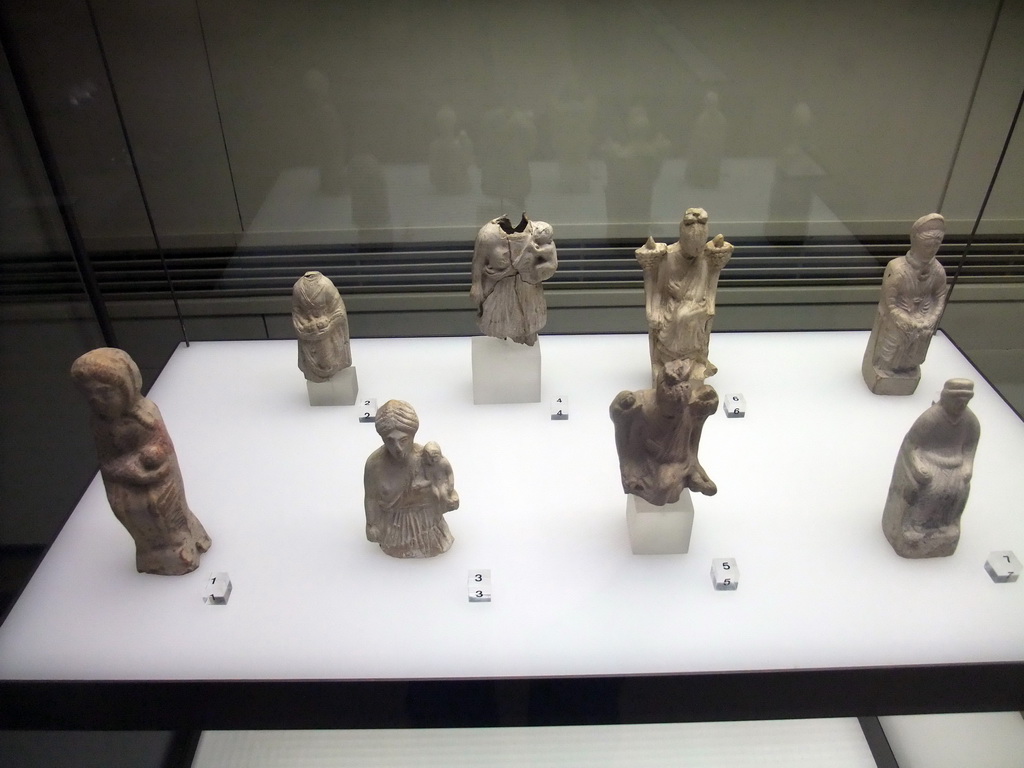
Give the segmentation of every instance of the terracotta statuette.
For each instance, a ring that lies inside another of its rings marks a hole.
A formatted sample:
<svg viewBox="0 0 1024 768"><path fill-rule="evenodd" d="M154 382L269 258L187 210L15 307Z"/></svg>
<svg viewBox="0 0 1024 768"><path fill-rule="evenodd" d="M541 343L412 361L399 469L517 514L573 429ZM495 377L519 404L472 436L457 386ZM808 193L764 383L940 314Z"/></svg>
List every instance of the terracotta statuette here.
<svg viewBox="0 0 1024 768"><path fill-rule="evenodd" d="M455 488L451 465L434 441L422 446L413 441L419 425L416 411L405 401L390 400L378 409L374 425L384 444L367 458L364 473L364 500L367 540L378 543L387 555L402 558L427 558L446 552L454 541L444 517L445 513L459 508L459 498Z"/></svg>
<svg viewBox="0 0 1024 768"><path fill-rule="evenodd" d="M923 362L943 311L946 295L946 277L944 268L935 258L945 233L945 224L942 215L935 213L917 219L911 230L911 246L906 255L890 261L883 276L882 291L867 348L862 363L862 376L873 393L885 395L910 395L915 391L920 379L920 367Z"/></svg>
<svg viewBox="0 0 1024 768"><path fill-rule="evenodd" d="M720 273L732 255L733 247L720 233L712 241L707 239L707 212L700 208L689 208L685 213L679 229L679 240L670 246L648 239L646 244L634 253L643 270L653 381L670 361L684 359L691 361L689 375L700 382L716 373L717 369L708 359L710 333L715 311L715 299Z"/></svg>
<svg viewBox="0 0 1024 768"><path fill-rule="evenodd" d="M547 312L542 283L553 275L557 268L557 257L551 224L528 220L524 212L519 224L515 226L504 216L491 221L480 229L474 245L471 296L477 311L478 324L483 334L532 346L537 341L537 333L546 324Z"/></svg>
<svg viewBox="0 0 1024 768"><path fill-rule="evenodd" d="M70 369L73 380L86 397L92 410L91 423L100 463L100 472L111 509L136 542L136 567L139 572L168 575L189 573L199 567L201 554L209 549L212 541L189 507L175 450L157 406L141 394L141 373L132 358L121 349L99 348L80 356Z"/></svg>
<svg viewBox="0 0 1024 768"><path fill-rule="evenodd" d="M903 440L895 465L882 519L883 532L897 554L907 558L925 558L953 555L960 536L960 519L968 498L975 454L980 434L979 420L967 406L974 393L973 381L966 379L950 379L945 384L939 399L917 419Z"/></svg>
<svg viewBox="0 0 1024 768"><path fill-rule="evenodd" d="M294 328L298 337L298 366L308 381L321 383L329 380L341 370L349 367L352 363L348 323L345 306L339 293L331 281L318 271L308 271L294 284L292 318Z"/></svg>
<svg viewBox="0 0 1024 768"><path fill-rule="evenodd" d="M669 361L659 373L653 389L618 393L610 407L610 416L615 426L615 438L624 493L638 496L657 506L677 502L683 490L688 488L712 496L718 489L698 462L698 448L704 422L718 407L718 396L713 388L696 380L692 373L693 366L702 364L694 358Z"/></svg>

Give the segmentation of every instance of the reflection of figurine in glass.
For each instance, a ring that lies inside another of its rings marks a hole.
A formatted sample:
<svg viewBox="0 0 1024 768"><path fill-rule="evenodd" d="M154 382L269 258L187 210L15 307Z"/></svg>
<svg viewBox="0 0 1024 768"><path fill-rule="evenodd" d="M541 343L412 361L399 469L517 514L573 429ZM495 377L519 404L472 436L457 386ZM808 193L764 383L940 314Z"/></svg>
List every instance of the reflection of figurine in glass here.
<svg viewBox="0 0 1024 768"><path fill-rule="evenodd" d="M130 533L136 544L136 567L139 572L168 575L189 573L199 567L201 554L209 549L211 541L202 525L189 508L175 450L157 406L141 394L141 373L132 358L121 349L99 348L82 355L72 364L71 373L73 380L86 397L92 409L91 423L107 498L116 517Z"/></svg>
<svg viewBox="0 0 1024 768"><path fill-rule="evenodd" d="M362 153L353 157L348 169L351 194L351 203L352 219L359 232L360 239L378 241L391 239L392 234L390 228L390 205L386 179L382 165L373 155Z"/></svg>
<svg viewBox="0 0 1024 768"><path fill-rule="evenodd" d="M492 220L479 230L474 246L471 297L477 310L478 324L483 334L532 346L537 341L537 332L545 325L547 314L542 283L553 275L557 268L557 257L551 224L540 221L529 221L524 213L519 224L513 227L506 216Z"/></svg>
<svg viewBox="0 0 1024 768"><path fill-rule="evenodd" d="M716 188L719 183L727 126L726 120L719 108L719 96L713 91L708 91L705 96L704 109L698 117L691 134L688 146L685 179L688 184L703 188Z"/></svg>
<svg viewBox="0 0 1024 768"><path fill-rule="evenodd" d="M429 178L434 189L438 192L446 194L455 194L467 192L470 186L469 169L473 161L473 150L471 141L464 130L456 133L457 117L455 111L446 106L438 111L436 120L439 134L431 143L429 157Z"/></svg>
<svg viewBox="0 0 1024 768"><path fill-rule="evenodd" d="M318 383L328 381L341 370L349 367L352 363L348 323L345 306L339 293L331 281L318 271L308 271L294 285L292 319L298 339L298 366L307 380Z"/></svg>
<svg viewBox="0 0 1024 768"><path fill-rule="evenodd" d="M346 190L347 182L348 144L343 122L332 100L330 82L324 73L316 69L310 69L304 74L303 83L311 102L310 127L314 133L312 143L318 157L320 193L327 195L340 195Z"/></svg>
<svg viewBox="0 0 1024 768"><path fill-rule="evenodd" d="M653 189L670 146L668 140L661 134L654 135L646 110L641 106L634 106L629 110L626 129L626 140L622 142L609 140L601 147L607 167L606 208L608 221L612 223L650 222Z"/></svg>
<svg viewBox="0 0 1024 768"><path fill-rule="evenodd" d="M864 380L873 393L887 395L908 395L914 392L920 380L920 365L924 362L931 339L935 332L945 304L946 290L945 270L935 257L944 236L945 226L943 216L933 213L917 219L911 230L911 246L906 255L890 261L883 276L882 292L862 366Z"/></svg>
<svg viewBox="0 0 1024 768"><path fill-rule="evenodd" d="M589 191L591 182L589 161L593 140L592 136L595 110L594 97L585 96L577 84L566 88L561 96L553 99L550 114L551 141L559 166L559 187L562 191L577 193Z"/></svg>
<svg viewBox="0 0 1024 768"><path fill-rule="evenodd" d="M700 208L689 208L680 224L680 235L677 243L667 246L650 238L635 254L643 269L652 366L654 380L669 361L688 358L693 361L690 376L701 381L716 373L717 369L708 359L709 341L715 310L715 298L720 274L733 252L733 247L720 233L712 241L707 240L707 212Z"/></svg>
<svg viewBox="0 0 1024 768"><path fill-rule="evenodd" d="M691 368L699 363L692 359L669 361L658 375L654 389L619 393L610 405L610 415L615 427L615 437L624 492L638 496L655 505L661 506L677 502L684 488L689 488L706 495L714 495L718 489L699 463L698 450L704 422L717 408L719 400L716 391L710 386L693 380Z"/></svg>
<svg viewBox="0 0 1024 768"><path fill-rule="evenodd" d="M387 555L403 558L422 558L436 556L448 550L454 541L444 518L444 513L459 508L459 498L454 489L451 465L442 455L436 442L421 446L413 441L420 422L414 410L406 401L390 400L377 411L374 425L384 444L367 458L364 473L364 498L367 540L378 543Z"/></svg>
<svg viewBox="0 0 1024 768"><path fill-rule="evenodd" d="M482 118L480 148L478 159L481 175L481 189L484 194L502 200L504 205L521 210L526 207L526 198L533 187L529 162L534 152L537 138L535 120L532 112L499 107L488 111Z"/></svg>
<svg viewBox="0 0 1024 768"><path fill-rule="evenodd" d="M975 454L980 434L979 420L967 406L974 393L974 383L967 379L951 379L946 382L939 399L917 419L903 440L895 465L883 515L882 526L887 539L899 555L909 558L948 556L954 553L960 537L960 519L968 498Z"/></svg>

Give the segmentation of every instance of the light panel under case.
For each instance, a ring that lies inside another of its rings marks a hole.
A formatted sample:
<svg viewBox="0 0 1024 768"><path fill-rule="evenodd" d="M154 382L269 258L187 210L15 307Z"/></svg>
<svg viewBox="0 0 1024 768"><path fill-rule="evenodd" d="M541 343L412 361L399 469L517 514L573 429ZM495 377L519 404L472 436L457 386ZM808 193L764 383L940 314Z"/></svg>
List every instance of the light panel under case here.
<svg viewBox="0 0 1024 768"><path fill-rule="evenodd" d="M742 393L748 406L744 419L727 419L721 409L706 422L700 460L720 489L715 497L694 496L696 516L688 555L634 556L630 550L608 405L617 392L650 384L645 335L542 337L543 395L538 404L473 406L469 338L353 340L361 397L408 399L420 414L419 442L437 441L453 466L462 508L447 515L456 542L449 553L429 560L393 560L364 538L361 468L381 439L352 407L309 407L293 341L195 343L177 350L149 394L162 411L180 457L188 499L215 541L198 571L180 578L136 574L132 541L111 513L98 477L88 489L0 631L0 680L340 680L612 675L901 666L1024 660L1024 583L994 584L983 567L993 549L1024 553L1024 425L945 336L934 339L917 393L907 398L872 396L860 378L866 332L714 334L710 356L721 372L708 381L721 393ZM897 449L911 424L951 377L974 378L982 433L959 549L953 557L910 562L893 554L880 529L882 509ZM736 592L714 591L709 575L712 558L735 557L744 579ZM205 605L201 587L212 572L227 572L234 587L228 605ZM473 568L491 569L492 602L467 601L466 575ZM550 400L569 397L570 419L551 420Z"/></svg>

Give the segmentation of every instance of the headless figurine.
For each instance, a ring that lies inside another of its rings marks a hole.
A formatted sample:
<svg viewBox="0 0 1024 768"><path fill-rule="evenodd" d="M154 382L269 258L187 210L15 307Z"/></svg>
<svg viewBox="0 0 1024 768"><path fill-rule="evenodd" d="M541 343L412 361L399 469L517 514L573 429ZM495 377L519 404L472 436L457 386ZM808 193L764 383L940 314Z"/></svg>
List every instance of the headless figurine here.
<svg viewBox="0 0 1024 768"><path fill-rule="evenodd" d="M720 233L712 241L707 240L707 212L700 208L689 208L680 224L680 239L669 247L650 238L635 254L643 269L652 371L652 380L656 380L667 362L682 359L692 360L689 376L700 382L716 373L717 369L708 359L710 333L715 312L715 298L720 274L733 252L733 247Z"/></svg>
<svg viewBox="0 0 1024 768"><path fill-rule="evenodd" d="M671 361L659 372L654 389L619 393L610 405L610 416L615 426L615 438L624 493L638 496L657 506L675 503L686 488L713 496L718 490L700 464L698 458L698 449L704 423L717 408L719 400L714 388L693 379L691 367L700 364L692 359Z"/></svg>
<svg viewBox="0 0 1024 768"><path fill-rule="evenodd" d="M507 216L492 220L479 230L474 246L471 297L476 308L479 328L486 335L532 346L537 341L537 333L546 323L547 313L542 283L553 275L557 268L557 255L551 226L545 222L528 220L524 212L519 224L513 228Z"/></svg>
<svg viewBox="0 0 1024 768"><path fill-rule="evenodd" d="M871 333L862 363L862 376L873 393L885 395L910 395L915 391L920 380L920 366L925 360L930 341L936 330L944 308L946 295L946 272L935 257L943 238L945 227L943 216L933 213L918 219L911 229L911 247L907 254L890 261L883 276L882 291Z"/></svg>
<svg viewBox="0 0 1024 768"><path fill-rule="evenodd" d="M121 349L99 348L80 356L70 369L73 380L86 397L92 410L91 423L100 464L100 472L112 511L136 542L136 568L140 572L164 575L181 575L195 570L200 565L200 555L209 549L212 541L189 507L175 450L157 406L141 394L141 373L131 357Z"/></svg>
<svg viewBox="0 0 1024 768"><path fill-rule="evenodd" d="M899 556L910 558L949 556L955 552L960 536L960 519L968 498L980 428L977 418L967 406L974 393L974 383L967 379L951 379L946 382L939 399L917 419L903 440L895 465L881 523L886 537Z"/></svg>
<svg viewBox="0 0 1024 768"><path fill-rule="evenodd" d="M309 271L294 284L293 291L292 321L298 338L298 366L308 381L319 383L325 382L352 363L349 332L346 310L341 296L331 281L318 271Z"/></svg>

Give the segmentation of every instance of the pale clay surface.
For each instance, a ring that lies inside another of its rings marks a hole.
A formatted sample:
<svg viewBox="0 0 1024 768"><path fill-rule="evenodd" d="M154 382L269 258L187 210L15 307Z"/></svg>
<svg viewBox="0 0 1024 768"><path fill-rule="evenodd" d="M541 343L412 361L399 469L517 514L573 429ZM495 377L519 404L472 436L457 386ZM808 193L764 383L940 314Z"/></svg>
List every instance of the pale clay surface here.
<svg viewBox="0 0 1024 768"><path fill-rule="evenodd" d="M643 270L652 367L652 380L656 380L663 367L672 360L690 359L689 376L700 382L716 373L717 369L708 359L710 333L715 312L715 299L720 273L732 255L733 247L720 233L712 241L707 239L707 212L699 208L689 208L680 224L680 239L669 247L650 238L635 254Z"/></svg>
<svg viewBox="0 0 1024 768"><path fill-rule="evenodd" d="M920 367L923 362L943 311L947 291L945 270L935 258L946 230L942 215L934 213L917 219L911 230L911 246L906 255L890 261L883 276L882 290L871 333L862 363L862 376L873 393L885 395L908 395L914 392L920 380Z"/></svg>
<svg viewBox="0 0 1024 768"><path fill-rule="evenodd" d="M209 549L212 541L189 507L175 450L157 406L141 394L141 373L131 357L121 349L99 348L80 356L70 369L73 380L86 397L92 410L91 424L96 445L102 479L111 509L136 542L136 568L140 572L164 575L181 575L199 567L201 554Z"/></svg>
<svg viewBox="0 0 1024 768"><path fill-rule="evenodd" d="M308 271L294 284L292 318L294 328L298 338L298 366L308 381L322 383L329 380L340 371L351 366L350 338L346 310L340 294L329 279L317 271Z"/></svg>
<svg viewBox="0 0 1024 768"><path fill-rule="evenodd" d="M414 410L406 401L390 400L378 409L374 425L384 444L367 458L364 473L364 500L367 540L378 543L387 555L402 558L423 558L436 556L448 550L454 541L444 517L445 513L459 508L459 500L450 463L442 454L437 443L431 442L421 446L413 441L420 422Z"/></svg>
<svg viewBox="0 0 1024 768"><path fill-rule="evenodd" d="M659 374L654 389L619 393L610 405L610 416L613 422L624 493L636 495L657 506L676 502L684 489L688 488L712 496L718 490L700 464L698 458L698 448L704 422L717 409L719 401L714 388L692 378L692 366L698 364L689 359L670 361Z"/></svg>
<svg viewBox="0 0 1024 768"><path fill-rule="evenodd" d="M479 329L486 335L533 346L537 339L537 333L546 324L547 312L542 283L553 275L557 268L557 257L551 224L528 220L525 214L514 228L507 217L500 217L489 222L479 230L474 247L472 270L471 298L476 308Z"/></svg>
<svg viewBox="0 0 1024 768"><path fill-rule="evenodd" d="M974 393L974 383L967 379L951 379L946 382L939 399L917 419L902 442L895 465L883 514L882 525L885 536L898 554L907 558L925 558L953 555L960 536L960 519L968 498L975 454L980 434L979 421L967 405Z"/></svg>

